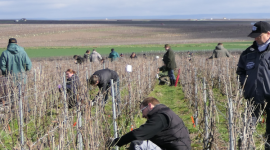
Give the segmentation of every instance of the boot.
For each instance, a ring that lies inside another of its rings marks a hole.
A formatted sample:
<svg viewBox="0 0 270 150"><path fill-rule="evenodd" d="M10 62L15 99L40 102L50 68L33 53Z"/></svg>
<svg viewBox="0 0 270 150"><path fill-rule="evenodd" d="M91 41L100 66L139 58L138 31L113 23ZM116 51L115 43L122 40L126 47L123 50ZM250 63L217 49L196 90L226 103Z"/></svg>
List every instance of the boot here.
<svg viewBox="0 0 270 150"><path fill-rule="evenodd" d="M169 86L174 86L174 80L172 79L170 79L171 85Z"/></svg>

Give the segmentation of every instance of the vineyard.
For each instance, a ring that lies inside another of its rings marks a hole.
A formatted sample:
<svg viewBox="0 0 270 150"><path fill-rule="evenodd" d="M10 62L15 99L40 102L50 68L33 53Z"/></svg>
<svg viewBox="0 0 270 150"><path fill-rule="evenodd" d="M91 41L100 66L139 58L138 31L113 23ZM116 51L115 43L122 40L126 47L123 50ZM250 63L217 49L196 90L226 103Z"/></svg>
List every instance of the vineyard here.
<svg viewBox="0 0 270 150"><path fill-rule="evenodd" d="M115 62L106 61L104 64L94 63L85 63L81 65L74 64L72 60L68 59L49 61L44 60L33 62L33 68L26 74L22 74L20 80L16 77L2 77L1 92L1 125L0 149L88 149L95 150L106 149L106 142L111 137L115 137L120 136L130 131L130 128L137 128L140 124L141 114L139 111L139 105L142 100L147 97L157 84L156 73L158 67L163 65L162 59L156 59L156 55L162 56L163 52L162 53L148 54L147 59L140 57L137 59L122 58ZM239 147L242 149L259 148L260 149L264 147L265 140L263 134L265 130L265 125L262 118L258 123L256 129L250 128L251 116L253 109L242 96L242 90L236 73L236 69L238 61L239 53L234 53L235 58L225 59L213 59L205 60L211 54L207 52L195 52L191 61L188 61L187 54L183 53L176 53L176 63L181 72L179 82L185 95L185 99L179 99L179 101L185 101L189 107L189 111L194 119L193 127L190 131L192 142L200 145L193 149L235 149ZM112 85L120 84L120 89L116 86L112 86L108 89L110 93L108 104L103 103L102 96L96 97L98 89L87 84L87 81L94 72L104 68L108 68L117 72L119 76L119 83L113 83ZM67 97L65 71L70 68L76 71L80 81L81 85L76 95L77 106L69 109L67 104L70 97ZM110 88L116 88L116 91L120 92L120 98L114 99L115 92ZM126 72L126 65L132 65L132 72ZM92 105L92 99L96 99L96 104ZM184 123L187 124L193 123L190 121Z"/></svg>
<svg viewBox="0 0 270 150"><path fill-rule="evenodd" d="M93 63L85 63L82 65L77 65L71 60L33 62L33 69L21 78L28 76L27 80L23 79L19 82L13 77L2 78L6 81L2 86L3 94L7 88L7 94L2 96L1 119L1 140L0 149L21 149L19 148L31 149L105 149L105 142L109 137L113 137L116 123L117 121L117 129L115 133L122 134L129 130L131 125L135 127L134 118L141 116L138 112L139 102L149 94L155 83L155 75L158 62L150 57L148 60L144 59L133 60L123 59L112 63L108 60L105 64ZM117 106L114 112L118 117L113 119L112 102L112 97L106 105L102 101L102 96L95 97L98 92L96 88L89 86L86 82L94 72L104 68L108 68L114 70L119 74L120 82L120 86L119 90L121 94L121 101L117 101ZM77 97L78 104L75 108L69 109L67 104L69 97L66 97L65 86L66 82L65 75L65 71L70 68L76 70L78 76L81 84L80 90L78 90ZM132 65L133 72L126 73L126 64ZM96 99L96 105L92 106L91 100Z"/></svg>

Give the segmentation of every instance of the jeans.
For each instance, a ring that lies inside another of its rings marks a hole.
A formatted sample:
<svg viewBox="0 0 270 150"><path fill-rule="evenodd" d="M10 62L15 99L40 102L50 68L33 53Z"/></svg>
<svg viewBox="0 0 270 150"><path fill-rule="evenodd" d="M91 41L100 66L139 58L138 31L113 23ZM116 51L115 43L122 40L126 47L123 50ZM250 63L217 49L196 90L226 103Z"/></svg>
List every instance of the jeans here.
<svg viewBox="0 0 270 150"><path fill-rule="evenodd" d="M121 103L120 96L120 89L119 78L115 81L118 83L114 84L115 85L114 88L114 96L116 100L117 103ZM108 89L112 86L109 84L106 89L106 94L105 95L104 102L106 103L108 99L108 94L109 90ZM112 90L111 92L113 92Z"/></svg>
<svg viewBox="0 0 270 150"><path fill-rule="evenodd" d="M161 148L149 140L143 140L145 141L139 140L134 140L136 141L132 141L130 145L129 150L161 150Z"/></svg>
<svg viewBox="0 0 270 150"><path fill-rule="evenodd" d="M170 80L176 80L174 73L174 70L169 70L168 73L169 78L170 76Z"/></svg>

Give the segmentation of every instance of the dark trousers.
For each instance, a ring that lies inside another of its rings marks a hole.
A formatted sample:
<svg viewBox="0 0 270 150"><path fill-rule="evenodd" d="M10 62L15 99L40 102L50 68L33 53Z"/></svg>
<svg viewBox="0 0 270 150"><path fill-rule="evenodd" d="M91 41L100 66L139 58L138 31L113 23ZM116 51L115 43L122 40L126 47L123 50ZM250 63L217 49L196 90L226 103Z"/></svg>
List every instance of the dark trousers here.
<svg viewBox="0 0 270 150"><path fill-rule="evenodd" d="M114 96L116 100L116 101L119 105L120 101L120 90L119 77L116 82L117 82L114 87ZM108 98L108 94L109 90L108 90L111 86L112 85L108 85L106 89L106 92L104 96L105 96L104 101L105 102L107 102ZM112 90L111 92L113 92Z"/></svg>
<svg viewBox="0 0 270 150"><path fill-rule="evenodd" d="M267 116L266 119L266 132L265 134L267 139L267 143L265 145L265 150L270 150L270 106L268 103L266 107L265 106L266 116ZM257 123L257 119L258 119L260 115L262 110L263 110L264 106L264 104L254 104L255 108L256 107L253 114L252 115L253 122L255 122L256 121Z"/></svg>

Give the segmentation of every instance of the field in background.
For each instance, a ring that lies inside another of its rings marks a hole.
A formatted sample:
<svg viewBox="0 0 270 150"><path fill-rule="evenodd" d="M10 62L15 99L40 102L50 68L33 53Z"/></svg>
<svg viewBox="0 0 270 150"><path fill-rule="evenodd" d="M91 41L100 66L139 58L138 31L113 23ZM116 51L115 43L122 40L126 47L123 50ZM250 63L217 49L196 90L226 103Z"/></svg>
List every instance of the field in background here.
<svg viewBox="0 0 270 150"><path fill-rule="evenodd" d="M224 21L220 22L216 21L204 21L200 22L190 21L179 21L171 22L167 21L161 22L149 22L132 22L126 23L120 22L112 24L108 23L100 24L0 24L0 48L5 48L10 37L17 38L19 45L26 47L80 47L84 46L87 47L107 45L130 45L153 44L162 45L166 43L171 44L208 43L253 41L252 39L246 36L251 32L252 26L252 21Z"/></svg>
<svg viewBox="0 0 270 150"><path fill-rule="evenodd" d="M148 45L117 45L105 46L73 47L35 47L25 48L26 52L27 52L29 57L31 58L50 57L69 56L76 55L83 55L87 49L92 50L92 49L96 49L100 54L105 55L105 56L109 54L111 50L111 48L114 48L119 54L122 53L129 53L127 54L134 52L138 53L141 52L165 52L164 48L164 44L150 44ZM218 43L201 43L199 44L171 44L173 50L176 51L188 51L207 50L213 50L217 44ZM251 42L226 42L228 43L224 43L224 47L228 49L229 50L244 50L253 43ZM4 51L6 49L0 48L0 52Z"/></svg>

